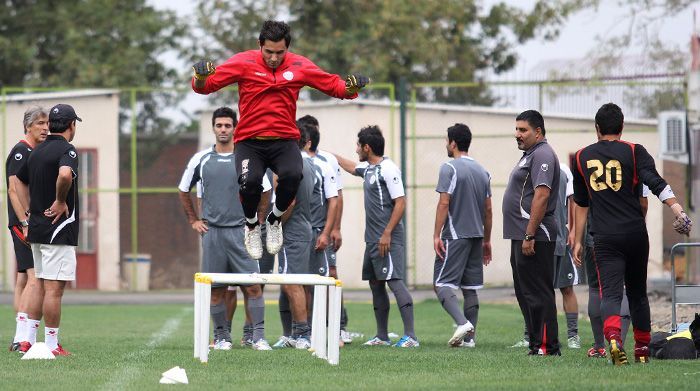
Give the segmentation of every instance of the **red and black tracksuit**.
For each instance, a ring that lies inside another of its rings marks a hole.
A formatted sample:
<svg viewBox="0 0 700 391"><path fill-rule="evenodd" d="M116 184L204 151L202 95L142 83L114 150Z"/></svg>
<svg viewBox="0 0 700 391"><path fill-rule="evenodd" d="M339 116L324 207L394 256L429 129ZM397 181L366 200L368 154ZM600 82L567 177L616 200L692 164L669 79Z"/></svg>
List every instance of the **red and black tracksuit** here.
<svg viewBox="0 0 700 391"><path fill-rule="evenodd" d="M668 185L656 170L653 159L643 146L623 141L610 141L602 140L577 152L574 163L574 200L580 207L589 207L594 243L594 258L601 294L601 313L604 323L604 333L607 340L615 339L620 340L620 307L625 286L628 298L636 348L649 346L651 328L649 304L646 289L649 242L644 216L639 201L640 187L645 183L657 197Z"/></svg>

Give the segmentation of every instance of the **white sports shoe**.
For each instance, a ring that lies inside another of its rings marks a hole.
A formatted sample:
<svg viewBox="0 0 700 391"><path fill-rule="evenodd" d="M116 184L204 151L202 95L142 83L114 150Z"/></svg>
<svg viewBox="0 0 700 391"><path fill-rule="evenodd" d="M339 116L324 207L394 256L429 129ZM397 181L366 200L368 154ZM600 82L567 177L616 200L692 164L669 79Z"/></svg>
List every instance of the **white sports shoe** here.
<svg viewBox="0 0 700 391"><path fill-rule="evenodd" d="M463 341L464 337L471 333L474 331L474 327L471 322L467 321L466 323L457 327L453 335L447 343L451 346L456 346L454 347L460 346Z"/></svg>
<svg viewBox="0 0 700 391"><path fill-rule="evenodd" d="M567 342L568 348L575 349L580 349L581 347L580 337L577 335L576 335L569 338L568 338Z"/></svg>
<svg viewBox="0 0 700 391"><path fill-rule="evenodd" d="M278 218L272 225L266 220L266 247L268 252L272 255L277 254L280 250L283 244L283 234L281 222ZM262 255L262 248L261 250L261 257Z"/></svg>
<svg viewBox="0 0 700 391"><path fill-rule="evenodd" d="M475 348L475 342L473 339L469 341L462 341L458 344L454 345L449 345L456 348Z"/></svg>
<svg viewBox="0 0 700 391"><path fill-rule="evenodd" d="M272 350L272 349L269 344L265 339L260 339L252 344L252 349L261 351Z"/></svg>
<svg viewBox="0 0 700 391"><path fill-rule="evenodd" d="M296 346L296 340L286 336L281 336L279 339L272 347L276 349L279 348L295 348Z"/></svg>
<svg viewBox="0 0 700 391"><path fill-rule="evenodd" d="M245 225L244 232L244 241L245 247L248 253L254 260L258 260L262 257L263 253L262 243L261 236L261 227L258 223L254 228L250 229L247 225ZM269 239L269 232L268 237Z"/></svg>
<svg viewBox="0 0 700 391"><path fill-rule="evenodd" d="M295 348L298 349L309 349L311 346L311 344L309 340L305 338L301 337L301 338L296 339L296 344Z"/></svg>
<svg viewBox="0 0 700 391"><path fill-rule="evenodd" d="M353 339L350 333L345 330L340 330L340 339L344 344L348 344L352 343Z"/></svg>
<svg viewBox="0 0 700 391"><path fill-rule="evenodd" d="M215 341L213 349L216 350L231 350L232 348L232 343L223 339L221 339Z"/></svg>

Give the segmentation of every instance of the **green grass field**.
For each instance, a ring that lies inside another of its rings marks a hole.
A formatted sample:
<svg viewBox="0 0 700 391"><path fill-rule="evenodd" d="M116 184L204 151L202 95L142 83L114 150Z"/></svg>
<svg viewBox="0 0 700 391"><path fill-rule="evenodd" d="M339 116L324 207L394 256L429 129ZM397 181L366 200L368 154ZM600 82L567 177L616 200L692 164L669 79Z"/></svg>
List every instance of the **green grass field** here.
<svg viewBox="0 0 700 391"><path fill-rule="evenodd" d="M238 388L247 390L258 389L606 389L697 390L700 386L700 361L654 361L649 365L632 365L620 368L607 365L606 360L586 358L586 349L572 350L564 348L562 357L527 357L525 351L508 347L520 337L522 328L519 312L513 305L482 305L478 327L477 349L451 349L445 345L452 332L452 322L435 300L416 304L416 329L422 345L417 349L401 349L385 347L364 347L358 341L341 349L340 366L334 367L304 351L289 350L262 352L236 346L231 352L213 351L208 364L201 364L193 358L192 306L172 305L155 305L65 306L61 331L62 344L74 355L49 361L21 360L19 355L5 350L0 354L0 390L21 389L156 389L170 386L158 384L161 373L175 366L186 368L190 386L171 386L203 389ZM348 307L351 330L370 336L375 328L371 305L350 303ZM11 307L2 306L0 324L2 343L6 343L15 329ZM267 315L267 337L272 344L281 333L275 305L269 305ZM393 305L389 330L401 334L399 314ZM586 348L591 341L589 324L582 321L579 326ZM234 322L234 339L240 338L241 321L239 313ZM43 340L43 327L39 340Z"/></svg>

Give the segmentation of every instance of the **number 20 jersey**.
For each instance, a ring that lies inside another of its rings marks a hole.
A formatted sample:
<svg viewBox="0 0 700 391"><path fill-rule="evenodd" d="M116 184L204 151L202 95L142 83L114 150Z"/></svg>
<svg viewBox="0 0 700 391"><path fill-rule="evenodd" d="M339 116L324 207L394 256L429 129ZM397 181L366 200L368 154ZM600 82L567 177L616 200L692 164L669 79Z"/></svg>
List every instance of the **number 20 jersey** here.
<svg viewBox="0 0 700 391"><path fill-rule="evenodd" d="M642 145L617 140L613 141L601 140L578 151L575 156L573 164L574 183L574 200L579 206L590 207L592 234L612 234L646 232L646 225L639 200L642 184L646 184L657 197L668 185L657 171L652 157Z"/></svg>

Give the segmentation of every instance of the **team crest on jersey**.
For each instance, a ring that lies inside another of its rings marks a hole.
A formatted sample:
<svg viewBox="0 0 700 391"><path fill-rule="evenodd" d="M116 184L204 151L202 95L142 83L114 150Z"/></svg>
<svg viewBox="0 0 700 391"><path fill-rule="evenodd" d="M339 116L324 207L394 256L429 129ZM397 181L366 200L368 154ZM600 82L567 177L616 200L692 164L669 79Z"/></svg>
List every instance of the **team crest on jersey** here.
<svg viewBox="0 0 700 391"><path fill-rule="evenodd" d="M23 157L24 156L20 153L16 153L14 156L14 159L18 161L20 161Z"/></svg>
<svg viewBox="0 0 700 391"><path fill-rule="evenodd" d="M284 75L282 75L285 80L290 81L294 78L294 74L290 71L287 71L282 74Z"/></svg>
<svg viewBox="0 0 700 391"><path fill-rule="evenodd" d="M370 184L374 184L376 181L377 180L376 175L372 175L369 180Z"/></svg>
<svg viewBox="0 0 700 391"><path fill-rule="evenodd" d="M519 162L518 166L520 167L524 167L525 166L527 162L526 158L524 158Z"/></svg>
<svg viewBox="0 0 700 391"><path fill-rule="evenodd" d="M399 182L399 178L398 177L394 177L393 179L393 183L396 184L400 183Z"/></svg>
<svg viewBox="0 0 700 391"><path fill-rule="evenodd" d="M332 183L335 183L335 178L336 177L332 176L331 175L330 180Z"/></svg>
<svg viewBox="0 0 700 391"><path fill-rule="evenodd" d="M548 164L544 163L541 166L541 170L545 172L548 170Z"/></svg>
<svg viewBox="0 0 700 391"><path fill-rule="evenodd" d="M70 151L68 152L70 153L68 153L71 158L76 158L77 156L76 152L72 150Z"/></svg>

